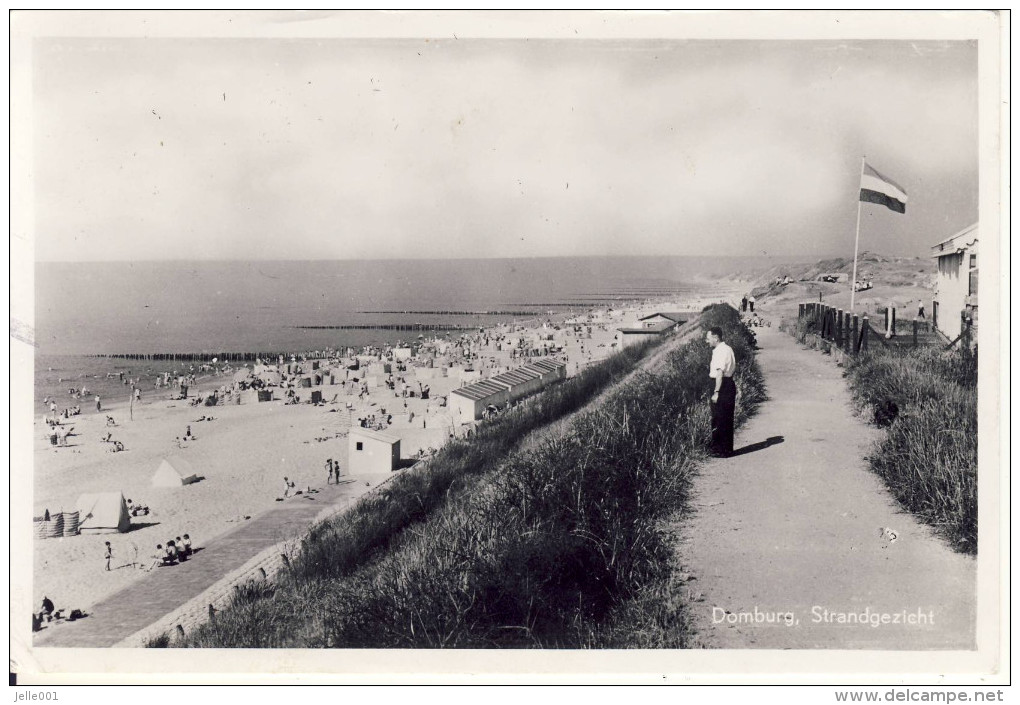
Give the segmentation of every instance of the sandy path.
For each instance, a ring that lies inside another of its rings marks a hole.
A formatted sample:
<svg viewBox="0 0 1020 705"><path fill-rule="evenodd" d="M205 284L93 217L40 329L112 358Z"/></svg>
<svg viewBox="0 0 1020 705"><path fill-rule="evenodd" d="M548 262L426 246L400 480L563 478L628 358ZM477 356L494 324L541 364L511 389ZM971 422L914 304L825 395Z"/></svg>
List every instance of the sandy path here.
<svg viewBox="0 0 1020 705"><path fill-rule="evenodd" d="M709 462L694 483L693 514L685 528L679 556L691 578L688 583L700 644L721 648L858 648L925 649L975 648L976 561L952 551L910 515L902 512L863 459L881 433L853 415L840 369L820 353L802 349L793 338L770 327L759 332L760 360L771 398L737 435L736 450L751 446L748 453ZM841 614L866 612L865 621L890 619L875 626L841 622ZM899 537L893 542L881 536L881 528L893 528ZM784 440L764 447L757 445L777 436Z"/></svg>

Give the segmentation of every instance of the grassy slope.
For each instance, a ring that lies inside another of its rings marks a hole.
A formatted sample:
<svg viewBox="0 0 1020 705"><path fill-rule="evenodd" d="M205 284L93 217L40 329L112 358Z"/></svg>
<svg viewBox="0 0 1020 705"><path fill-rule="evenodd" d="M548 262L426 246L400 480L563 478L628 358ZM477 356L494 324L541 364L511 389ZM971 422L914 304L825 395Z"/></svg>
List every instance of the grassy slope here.
<svg viewBox="0 0 1020 705"><path fill-rule="evenodd" d="M944 351L939 346L917 350L877 350L849 362L846 370L856 407L880 425L888 427L886 436L875 449L869 459L872 470L884 480L902 506L936 529L958 550L976 554L977 547L977 355L968 351Z"/></svg>
<svg viewBox="0 0 1020 705"><path fill-rule="evenodd" d="M654 370L636 374L593 407L578 414L564 430L475 473L461 492L448 485L448 498L391 533L367 556L341 544L348 538L334 529L315 528L306 542L305 560L274 589L266 586L249 589L212 624L195 631L183 645L257 647L501 647L683 646L683 610L672 589L671 538L660 531L661 520L682 509L691 472L707 441L708 346L696 339L668 353ZM760 374L753 363L752 340L731 308L720 306L707 308L701 323L724 326L740 362L741 416L765 396ZM411 506L422 491L410 482L378 500L377 511L394 505Z"/></svg>

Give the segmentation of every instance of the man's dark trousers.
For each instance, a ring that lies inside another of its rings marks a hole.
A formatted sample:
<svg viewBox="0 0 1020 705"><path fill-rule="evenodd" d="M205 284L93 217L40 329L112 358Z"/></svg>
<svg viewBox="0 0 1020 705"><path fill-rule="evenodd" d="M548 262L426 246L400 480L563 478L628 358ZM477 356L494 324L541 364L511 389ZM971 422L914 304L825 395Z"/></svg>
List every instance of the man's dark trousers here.
<svg viewBox="0 0 1020 705"><path fill-rule="evenodd" d="M729 455L733 453L734 417L736 394L736 388L732 378L724 377L718 395L718 400L711 403L712 452L719 455Z"/></svg>

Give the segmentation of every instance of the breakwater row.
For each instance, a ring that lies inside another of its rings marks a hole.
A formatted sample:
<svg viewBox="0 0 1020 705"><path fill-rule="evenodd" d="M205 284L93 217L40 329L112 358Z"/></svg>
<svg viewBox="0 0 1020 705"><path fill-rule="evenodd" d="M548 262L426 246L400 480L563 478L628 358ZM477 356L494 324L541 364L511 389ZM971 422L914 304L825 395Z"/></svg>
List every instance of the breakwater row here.
<svg viewBox="0 0 1020 705"><path fill-rule="evenodd" d="M230 362L237 361L242 362L255 361L259 359L276 359L281 355L288 357L292 353L271 352L176 352L174 353L104 353L92 354L84 357L150 361L187 362L209 362L215 359L220 362Z"/></svg>
<svg viewBox="0 0 1020 705"><path fill-rule="evenodd" d="M389 314L412 315L442 315L465 316L477 316L481 315L496 316L535 316L540 314L535 311L512 310L498 311L461 311L439 310L420 310L416 311L398 310L383 310L379 311L359 311L360 314Z"/></svg>
<svg viewBox="0 0 1020 705"><path fill-rule="evenodd" d="M379 330L402 331L432 331L455 330L476 330L478 325L444 324L406 323L404 324L349 324L327 325L305 325L293 326L293 328L305 330Z"/></svg>

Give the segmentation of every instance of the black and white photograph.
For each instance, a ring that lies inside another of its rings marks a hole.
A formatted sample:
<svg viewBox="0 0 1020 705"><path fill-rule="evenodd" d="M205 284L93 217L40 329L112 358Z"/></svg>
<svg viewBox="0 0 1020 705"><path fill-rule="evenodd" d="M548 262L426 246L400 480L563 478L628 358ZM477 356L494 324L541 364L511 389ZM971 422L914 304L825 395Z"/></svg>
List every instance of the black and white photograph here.
<svg viewBox="0 0 1020 705"><path fill-rule="evenodd" d="M11 683L149 683L308 677L327 684L364 676L396 682L470 682L477 677L592 682L840 678L1007 681L1008 628L1008 356L1008 220L1005 211L1008 12L337 11L22 11L10 13Z"/></svg>

